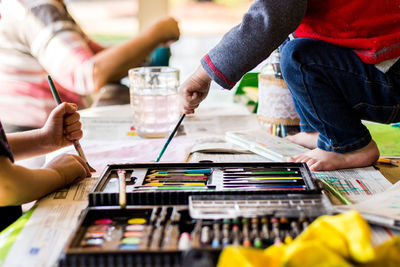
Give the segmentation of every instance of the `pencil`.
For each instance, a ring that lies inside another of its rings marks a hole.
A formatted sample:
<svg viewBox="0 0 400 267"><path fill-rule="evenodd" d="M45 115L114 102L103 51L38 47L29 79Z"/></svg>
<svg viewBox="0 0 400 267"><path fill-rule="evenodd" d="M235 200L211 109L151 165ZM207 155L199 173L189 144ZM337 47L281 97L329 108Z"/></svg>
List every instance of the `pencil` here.
<svg viewBox="0 0 400 267"><path fill-rule="evenodd" d="M125 208L126 206L126 179L125 175L126 171L124 170L119 170L121 169L117 170L119 181L119 204L121 208Z"/></svg>
<svg viewBox="0 0 400 267"><path fill-rule="evenodd" d="M390 165L399 166L396 163L400 162L398 160L394 160L387 158L380 158L376 161L379 163L390 164Z"/></svg>
<svg viewBox="0 0 400 267"><path fill-rule="evenodd" d="M156 158L156 162L160 162L159 161L164 153L167 147L171 141L177 131L185 116L185 113L184 113L179 120L174 129L171 133L162 149L157 159Z"/></svg>
<svg viewBox="0 0 400 267"><path fill-rule="evenodd" d="M343 204L349 205L353 203L345 196L341 193L335 188L327 181L323 179L318 179L323 185L325 189L326 189L336 197L340 200L341 200Z"/></svg>
<svg viewBox="0 0 400 267"><path fill-rule="evenodd" d="M78 140L74 140L73 143L74 146L76 151L77 151L78 155L84 159L86 163L89 168L90 172L96 172L96 170L89 165L85 155L81 146ZM57 105L59 105L63 102L62 101L54 84L50 75L48 75L47 78L50 88Z"/></svg>

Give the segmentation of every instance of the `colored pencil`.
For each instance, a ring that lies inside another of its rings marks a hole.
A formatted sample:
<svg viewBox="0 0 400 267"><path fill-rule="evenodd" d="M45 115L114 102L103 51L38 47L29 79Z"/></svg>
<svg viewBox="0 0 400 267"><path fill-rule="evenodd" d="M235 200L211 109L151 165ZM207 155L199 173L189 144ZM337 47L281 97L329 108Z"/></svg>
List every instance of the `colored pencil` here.
<svg viewBox="0 0 400 267"><path fill-rule="evenodd" d="M323 187L340 200L341 200L343 204L349 205L352 204L351 200L350 200L345 196L341 193L335 188L327 181L324 179L317 179L317 181L320 181L323 185Z"/></svg>
<svg viewBox="0 0 400 267"><path fill-rule="evenodd" d="M176 133L185 116L185 114L183 114L176 125L174 129L171 133L162 149L159 155L156 160L156 162L160 162L159 161L164 153L169 144Z"/></svg>
<svg viewBox="0 0 400 267"><path fill-rule="evenodd" d="M199 182L205 183L208 181L204 180L193 180L177 179L173 179L169 180L163 179L157 179L147 180L146 178L145 182L150 183L150 182L154 183L158 183L173 182L177 182L188 183L188 182L201 183Z"/></svg>
<svg viewBox="0 0 400 267"><path fill-rule="evenodd" d="M234 172L224 173L224 175L245 175L262 174L298 174L298 172L296 171L245 171L243 172Z"/></svg>
<svg viewBox="0 0 400 267"><path fill-rule="evenodd" d="M281 125L282 131L282 136L284 139L287 135L286 130L286 126L285 125Z"/></svg>
<svg viewBox="0 0 400 267"><path fill-rule="evenodd" d="M210 174L212 171L212 169L191 169L189 170L179 170L161 171L156 171L155 173L161 174L178 173L195 174Z"/></svg>
<svg viewBox="0 0 400 267"><path fill-rule="evenodd" d="M153 173L155 174L150 174L146 176L149 177L172 177L177 176L194 177L205 177L207 176L196 174L189 174L183 173L163 174Z"/></svg>
<svg viewBox="0 0 400 267"><path fill-rule="evenodd" d="M92 172L96 172L96 170L90 166L88 162L81 146L78 140L74 140L73 143L75 149L79 155L81 157L84 159L91 173ZM50 88L57 105L59 105L63 102L62 101L54 84L50 75L48 75L47 78Z"/></svg>
<svg viewBox="0 0 400 267"><path fill-rule="evenodd" d="M280 187L262 186L252 186L254 185L246 186L241 185L239 186L224 186L224 188L229 188L233 189L235 188L244 190L244 189L248 190L247 189L267 190L277 190L275 191L281 190L294 191L294 190L298 191L305 190L305 187L290 187L292 188L284 187Z"/></svg>
<svg viewBox="0 0 400 267"><path fill-rule="evenodd" d="M302 177L257 177L252 177L245 176L241 177L225 177L222 179L227 180L302 180Z"/></svg>
<svg viewBox="0 0 400 267"><path fill-rule="evenodd" d="M379 163L389 164L395 166L399 166L396 164L400 162L397 160L395 160L387 158L380 158L376 161Z"/></svg>
<svg viewBox="0 0 400 267"><path fill-rule="evenodd" d="M277 180L271 180L267 181L231 181L223 182L224 185L237 185L241 184L245 185L250 184L271 184L275 185L279 184L300 184L298 183L295 182L297 181L285 180L281 181ZM303 183L299 183L301 184L305 184Z"/></svg>
<svg viewBox="0 0 400 267"><path fill-rule="evenodd" d="M143 190L141 189L148 190L176 190L183 189L181 190L199 189L207 189L207 187L205 186L157 186L159 187L153 186L140 186L135 188L138 188L136 189Z"/></svg>
<svg viewBox="0 0 400 267"><path fill-rule="evenodd" d="M150 183L142 184L145 186L162 186L166 185L170 186L172 185L179 186L177 185L190 186L205 186L205 183L193 183L187 182L183 183L175 182L171 182L159 183L154 182Z"/></svg>

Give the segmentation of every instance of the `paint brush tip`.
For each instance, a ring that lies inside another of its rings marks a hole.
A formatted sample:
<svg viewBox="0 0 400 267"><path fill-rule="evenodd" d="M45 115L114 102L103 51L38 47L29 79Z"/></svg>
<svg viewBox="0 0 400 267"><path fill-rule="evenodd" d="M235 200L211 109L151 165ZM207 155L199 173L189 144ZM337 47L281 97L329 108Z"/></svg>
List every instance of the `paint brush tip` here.
<svg viewBox="0 0 400 267"><path fill-rule="evenodd" d="M90 171L91 172L95 172L97 171L86 162L87 165Z"/></svg>

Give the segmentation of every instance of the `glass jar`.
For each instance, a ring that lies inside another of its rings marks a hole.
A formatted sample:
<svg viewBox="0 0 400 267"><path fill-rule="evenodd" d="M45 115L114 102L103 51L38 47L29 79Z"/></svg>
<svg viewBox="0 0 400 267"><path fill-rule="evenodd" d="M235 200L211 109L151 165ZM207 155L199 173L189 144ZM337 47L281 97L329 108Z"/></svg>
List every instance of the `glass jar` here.
<svg viewBox="0 0 400 267"><path fill-rule="evenodd" d="M290 92L283 78L280 66L280 55L279 50L275 50L270 56L266 62L266 64L261 71L258 78L258 99L257 118L261 126L270 134L282 137L299 132L299 122L300 120L294 106L294 103Z"/></svg>
<svg viewBox="0 0 400 267"><path fill-rule="evenodd" d="M179 83L179 69L168 67L140 67L129 70L130 90L130 103L133 111L134 125L140 137L149 138L161 138L167 136L173 129L180 115L178 91Z"/></svg>

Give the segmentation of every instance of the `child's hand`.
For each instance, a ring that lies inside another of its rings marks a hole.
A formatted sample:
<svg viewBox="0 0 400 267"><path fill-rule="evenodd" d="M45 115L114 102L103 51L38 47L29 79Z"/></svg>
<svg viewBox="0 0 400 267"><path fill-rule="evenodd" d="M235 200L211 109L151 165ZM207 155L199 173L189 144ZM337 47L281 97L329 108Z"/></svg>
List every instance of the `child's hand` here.
<svg viewBox="0 0 400 267"><path fill-rule="evenodd" d="M44 168L49 168L54 170L60 175L62 183L60 186L63 187L67 185L72 183L81 181L84 177L91 177L90 171L88 167L82 158L76 155L68 154L63 154L58 156L44 166Z"/></svg>
<svg viewBox="0 0 400 267"><path fill-rule="evenodd" d="M190 76L179 88L180 100L183 112L186 114L194 113L194 111L205 98L208 94L210 86L211 79L201 66L200 66L195 73Z"/></svg>
<svg viewBox="0 0 400 267"><path fill-rule="evenodd" d="M154 35L153 38L157 39L161 43L167 43L173 41L175 41L179 39L180 33L178 25L178 23L174 18L170 17L167 18L159 21L150 28L150 33Z"/></svg>
<svg viewBox="0 0 400 267"><path fill-rule="evenodd" d="M43 138L42 145L50 148L50 150L55 150L68 145L71 145L73 140L79 140L83 135L81 128L80 116L77 110L76 104L67 103L63 103L55 107L49 116L43 128L39 129Z"/></svg>

